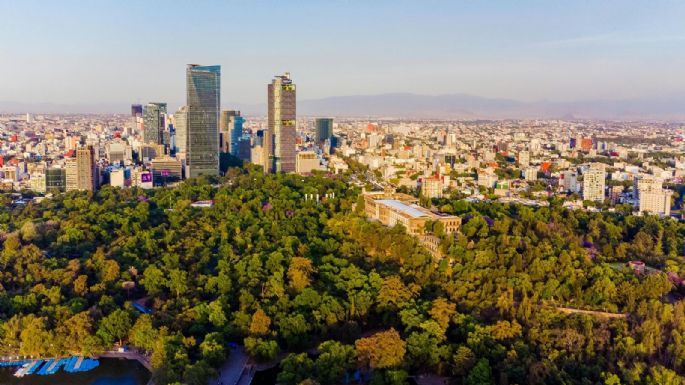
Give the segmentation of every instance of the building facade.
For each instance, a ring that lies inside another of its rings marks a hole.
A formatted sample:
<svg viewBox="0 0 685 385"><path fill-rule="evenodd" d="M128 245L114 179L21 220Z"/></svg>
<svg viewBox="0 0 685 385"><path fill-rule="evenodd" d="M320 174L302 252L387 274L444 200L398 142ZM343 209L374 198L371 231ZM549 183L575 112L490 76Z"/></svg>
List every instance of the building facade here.
<svg viewBox="0 0 685 385"><path fill-rule="evenodd" d="M79 147L76 151L76 157L67 159L66 166L66 191L80 190L93 192L97 189L99 182L99 177L95 160L95 150L91 145L84 147Z"/></svg>
<svg viewBox="0 0 685 385"><path fill-rule="evenodd" d="M321 170L321 164L315 152L311 151L302 151L297 153L296 160L296 172L299 174L305 174L310 173L315 170Z"/></svg>
<svg viewBox="0 0 685 385"><path fill-rule="evenodd" d="M239 141L241 140L243 133L243 128L244 118L240 115L240 111L229 110L221 111L220 122L220 151L224 153L229 153L234 156L239 156Z"/></svg>
<svg viewBox="0 0 685 385"><path fill-rule="evenodd" d="M266 173L281 172L296 172L296 88L291 79L288 72L281 76L276 76L268 86L268 129L264 140L265 160L264 168Z"/></svg>
<svg viewBox="0 0 685 385"><path fill-rule="evenodd" d="M437 199L443 197L443 190L444 184L442 180L439 175L435 175L437 176L424 177L421 182L421 195L428 198L432 199L436 198Z"/></svg>
<svg viewBox="0 0 685 385"><path fill-rule="evenodd" d="M409 195L391 192L372 192L364 194L365 212L368 218L377 220L387 226L394 226L400 223L404 226L408 234L415 235L421 235L425 234L425 226L428 221L438 222L443 225L443 231L447 234L452 234L457 232L461 225L461 217L433 212L415 204L417 199Z"/></svg>
<svg viewBox="0 0 685 385"><path fill-rule="evenodd" d="M583 188L583 200L592 201L602 202L605 198L605 169L603 164L594 164L584 173Z"/></svg>
<svg viewBox="0 0 685 385"><path fill-rule="evenodd" d="M186 67L187 94L185 138L185 144L178 147L185 147L185 156L187 164L187 177L191 178L203 175L219 175L219 122L220 100L220 66L202 66L191 64Z"/></svg>
<svg viewBox="0 0 685 385"><path fill-rule="evenodd" d="M324 143L326 140L330 140L333 134L333 118L316 118L315 121L315 141L320 144Z"/></svg>
<svg viewBox="0 0 685 385"><path fill-rule="evenodd" d="M643 178L638 181L639 201L639 209L640 213L649 213L664 216L669 216L671 207L671 199L673 192L662 187L663 185L661 180L654 178Z"/></svg>
<svg viewBox="0 0 685 385"><path fill-rule="evenodd" d="M152 144L159 144L163 143L163 136L166 125L167 103L161 103L151 102L146 105L144 112L144 142Z"/></svg>

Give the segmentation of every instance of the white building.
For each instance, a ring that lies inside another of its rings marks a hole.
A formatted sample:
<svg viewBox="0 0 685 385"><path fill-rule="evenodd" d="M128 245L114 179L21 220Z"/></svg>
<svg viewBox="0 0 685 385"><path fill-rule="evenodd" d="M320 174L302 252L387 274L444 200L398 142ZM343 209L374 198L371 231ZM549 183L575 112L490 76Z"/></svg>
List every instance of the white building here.
<svg viewBox="0 0 685 385"><path fill-rule="evenodd" d="M671 190L663 189L661 180L654 178L643 178L638 181L639 201L639 209L640 213L646 212L659 215L668 216L670 215L671 202L671 197L673 193Z"/></svg>
<svg viewBox="0 0 685 385"><path fill-rule="evenodd" d="M602 202L605 198L605 169L603 164L595 163L585 172L583 184L583 199L585 200Z"/></svg>
<svg viewBox="0 0 685 385"><path fill-rule="evenodd" d="M525 180L528 181L535 181L537 180L537 176L538 168L536 167L526 167L523 171Z"/></svg>

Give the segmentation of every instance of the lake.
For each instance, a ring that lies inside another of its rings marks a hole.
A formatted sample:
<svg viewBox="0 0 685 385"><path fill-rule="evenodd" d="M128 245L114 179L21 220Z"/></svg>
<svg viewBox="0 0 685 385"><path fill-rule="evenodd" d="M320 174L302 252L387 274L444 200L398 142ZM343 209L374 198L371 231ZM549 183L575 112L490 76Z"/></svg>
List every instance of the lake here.
<svg viewBox="0 0 685 385"><path fill-rule="evenodd" d="M13 375L17 368L0 367L0 385L146 385L150 378L150 374L146 368L136 361L130 360L106 358L108 359L100 359L100 366L93 370L86 372L70 374L60 371L53 375L44 376L36 375L31 375L16 379Z"/></svg>

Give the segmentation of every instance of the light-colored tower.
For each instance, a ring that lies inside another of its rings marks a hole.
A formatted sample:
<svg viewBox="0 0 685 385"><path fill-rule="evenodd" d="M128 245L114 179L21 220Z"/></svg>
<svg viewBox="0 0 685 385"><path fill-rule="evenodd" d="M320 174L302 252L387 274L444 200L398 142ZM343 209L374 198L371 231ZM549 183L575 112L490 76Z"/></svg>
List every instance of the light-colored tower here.
<svg viewBox="0 0 685 385"><path fill-rule="evenodd" d="M266 153L264 166L265 172L296 172L296 87L290 78L290 74L286 72L283 76L276 76L268 86L268 128L264 143L264 148Z"/></svg>
<svg viewBox="0 0 685 385"><path fill-rule="evenodd" d="M174 115L175 141L175 150L177 155L181 155L185 157L187 149L187 127L188 115L186 106L182 106Z"/></svg>
<svg viewBox="0 0 685 385"><path fill-rule="evenodd" d="M670 215L672 191L664 188L660 179L652 178L643 178L638 181L639 199L639 211L642 213L646 212L659 215L666 216Z"/></svg>
<svg viewBox="0 0 685 385"><path fill-rule="evenodd" d="M595 163L587 170L583 176L584 177L583 184L583 199L585 200L602 202L605 198L605 168L603 164Z"/></svg>

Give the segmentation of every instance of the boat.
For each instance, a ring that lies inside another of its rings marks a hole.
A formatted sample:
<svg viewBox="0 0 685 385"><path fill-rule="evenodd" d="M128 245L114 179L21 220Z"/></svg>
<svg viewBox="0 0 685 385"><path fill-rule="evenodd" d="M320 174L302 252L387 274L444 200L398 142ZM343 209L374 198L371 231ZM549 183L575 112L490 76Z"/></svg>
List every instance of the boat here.
<svg viewBox="0 0 685 385"><path fill-rule="evenodd" d="M27 364L23 364L14 374L14 376L20 378L25 376L26 374L26 373L31 365L31 363L25 363Z"/></svg>
<svg viewBox="0 0 685 385"><path fill-rule="evenodd" d="M25 375L30 375L34 373L41 365L44 361L42 360L37 360L33 362L32 362L26 371Z"/></svg>

